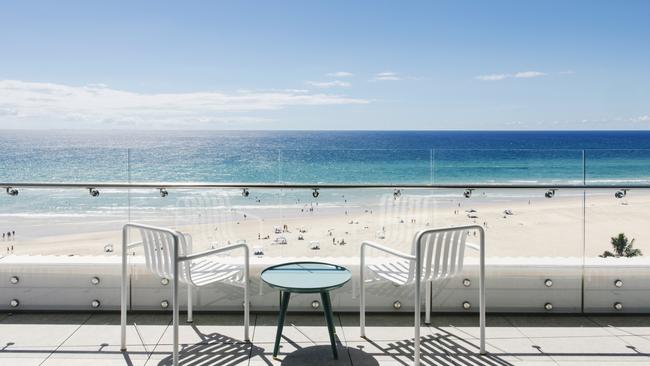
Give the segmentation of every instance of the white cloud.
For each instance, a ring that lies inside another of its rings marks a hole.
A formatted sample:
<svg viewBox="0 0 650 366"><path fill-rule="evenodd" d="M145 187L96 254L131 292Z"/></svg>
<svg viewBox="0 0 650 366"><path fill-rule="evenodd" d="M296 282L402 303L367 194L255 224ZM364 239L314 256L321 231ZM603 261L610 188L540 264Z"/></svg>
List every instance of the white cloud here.
<svg viewBox="0 0 650 366"><path fill-rule="evenodd" d="M13 108L4 107L0 107L0 117L3 116L13 116L17 115L17 111Z"/></svg>
<svg viewBox="0 0 650 366"><path fill-rule="evenodd" d="M640 116L634 117L629 120L632 122L650 122L650 115L644 115Z"/></svg>
<svg viewBox="0 0 650 366"><path fill-rule="evenodd" d="M485 81L495 81L502 80L510 76L506 75L507 74L489 74L487 75L481 75L476 77L477 79Z"/></svg>
<svg viewBox="0 0 650 366"><path fill-rule="evenodd" d="M257 116L246 115L247 113L282 109L295 106L312 106L368 104L368 100L324 93L310 93L303 90L245 91L228 93L211 91L203 92L169 93L143 93L112 89L104 85L73 86L61 84L19 81L15 80L0 80L0 126L8 122L25 121L72 122L89 127L100 125L142 125L157 126L166 124L189 125L193 123L206 123L211 121L227 123L259 121L268 120Z"/></svg>
<svg viewBox="0 0 650 366"><path fill-rule="evenodd" d="M509 78L532 78L539 77L547 75L546 73L537 71L521 71L523 72L518 72L510 74L494 74L480 75L475 78L483 81L498 81L503 80Z"/></svg>
<svg viewBox="0 0 650 366"><path fill-rule="evenodd" d="M514 78L533 78L542 76L546 75L545 73L536 71L525 71L523 72L518 72L513 75Z"/></svg>
<svg viewBox="0 0 650 366"><path fill-rule="evenodd" d="M372 79L374 81L393 81L402 80L402 78L398 73L389 71L383 71L385 72L380 72L376 74L375 75Z"/></svg>
<svg viewBox="0 0 650 366"><path fill-rule="evenodd" d="M552 126L558 129L585 129L600 130L623 129L647 129L648 123L650 123L650 115L641 115L634 117L608 116L595 116L587 118L577 119L555 120L547 120L515 121L505 122L502 124L513 128L536 129L543 129Z"/></svg>
<svg viewBox="0 0 650 366"><path fill-rule="evenodd" d="M343 71L337 71L339 72L335 72L326 74L326 76L343 78L346 77L350 77L354 76L354 74L349 72Z"/></svg>
<svg viewBox="0 0 650 366"><path fill-rule="evenodd" d="M373 80L378 81L397 81L402 80L402 77L398 74L394 72L379 72L381 73L377 73L374 77Z"/></svg>
<svg viewBox="0 0 650 366"><path fill-rule="evenodd" d="M335 81L321 82L311 81L307 81L307 84L311 85L318 88L323 88L344 87L348 87L352 85L348 82L337 80L333 80Z"/></svg>

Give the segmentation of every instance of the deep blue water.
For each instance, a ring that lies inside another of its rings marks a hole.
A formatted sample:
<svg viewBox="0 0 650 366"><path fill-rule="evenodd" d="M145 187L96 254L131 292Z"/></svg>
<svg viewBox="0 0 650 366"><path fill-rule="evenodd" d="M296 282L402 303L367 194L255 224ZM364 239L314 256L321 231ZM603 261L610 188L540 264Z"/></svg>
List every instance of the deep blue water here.
<svg viewBox="0 0 650 366"><path fill-rule="evenodd" d="M0 182L73 182L94 181L131 182L162 181L223 182L396 183L415 183L544 182L582 182L584 176L591 182L650 182L650 131L531 132L407 131L312 131L180 131L131 132L53 131L0 131Z"/></svg>

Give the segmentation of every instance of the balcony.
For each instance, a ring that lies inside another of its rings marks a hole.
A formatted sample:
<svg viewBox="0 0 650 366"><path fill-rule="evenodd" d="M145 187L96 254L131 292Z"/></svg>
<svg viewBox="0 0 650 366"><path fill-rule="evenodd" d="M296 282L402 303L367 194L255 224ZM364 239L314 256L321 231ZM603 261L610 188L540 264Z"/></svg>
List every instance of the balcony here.
<svg viewBox="0 0 650 366"><path fill-rule="evenodd" d="M304 165L313 157L296 150L257 155L255 159L218 156L231 162L214 169L224 177L206 176L178 160L168 161L164 151L129 150L125 152L70 152L70 156L89 156L63 164L51 158L68 152L15 152L7 155L0 199L4 235L0 252L0 303L3 350L0 359L39 364L87 364L91 359L120 364L170 364L170 280L147 271L141 249L128 250L129 352L124 354L119 351L119 324L122 230L125 223L140 223L174 228L192 234L197 251L246 242L251 252L252 344L241 342L242 289L216 284L193 292L196 324L182 326L180 341L184 348L180 359L196 364L274 364L271 357L279 294L261 282L259 273L272 264L304 259L335 263L351 269L353 281L332 293L338 340L343 348L342 364L412 364L414 288L378 281L367 286L368 341L359 338L359 253L361 241L371 240L408 253L415 233L423 228L480 225L486 232L487 355L478 356L479 254L468 250L462 271L444 282L427 284L432 304L432 325L422 325L423 364L507 364L584 362L610 364L613 359L627 363L648 362L647 323L650 262L645 255L626 256L633 249L650 250L647 221L650 204L650 187L646 182L614 178L625 170L625 154L644 154L648 152L523 151L409 151L405 157L405 168L394 173L392 182L381 181L389 173L370 163L395 151L325 151L318 159L339 161L338 165ZM292 298L281 355L284 364L302 364L329 350L319 297L305 294ZM490 174L498 178L506 170L516 179L485 181L488 173L479 168L488 155L504 163ZM621 257L600 257L607 251L617 254L611 242L622 234L631 246ZM234 171L243 171L244 177L274 176L269 182L232 183L228 179ZM370 250L368 264L390 261L386 254ZM160 159L168 163L155 178L146 168ZM240 253L217 257L225 264L241 260ZM529 155L529 163L511 162L510 156ZM472 182L469 173L478 169L484 178ZM327 174L338 169L337 177L347 176L342 184ZM30 166L34 153L46 162ZM180 296L181 310L186 306L186 296ZM477 240L476 232L469 232L469 241Z"/></svg>

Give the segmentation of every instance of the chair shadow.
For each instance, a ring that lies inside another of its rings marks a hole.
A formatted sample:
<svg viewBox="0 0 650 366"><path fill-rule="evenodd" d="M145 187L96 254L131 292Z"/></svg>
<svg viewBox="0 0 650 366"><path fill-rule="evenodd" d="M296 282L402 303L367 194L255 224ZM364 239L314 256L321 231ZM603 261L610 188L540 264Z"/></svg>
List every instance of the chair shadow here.
<svg viewBox="0 0 650 366"><path fill-rule="evenodd" d="M201 366L232 366L247 363L250 358L255 357L260 357L265 360L268 365L272 365L271 361L264 352L263 348L256 346L252 343L246 342L217 333L203 334L193 323L192 327L202 340L200 342L192 345L184 345L179 351L179 363L183 364ZM172 354L158 362L158 366L165 366L173 364Z"/></svg>
<svg viewBox="0 0 650 366"><path fill-rule="evenodd" d="M422 365L453 365L476 366L511 366L513 364L496 355L488 353L484 355L480 355L478 347L455 335L444 331L440 331L434 335L427 335L420 338L421 355L420 360ZM388 346L381 346L367 337L368 342L381 351L378 355L393 357L395 362L405 365L409 365L413 362L414 352L414 343L412 339L388 343ZM411 360L405 363L405 359Z"/></svg>

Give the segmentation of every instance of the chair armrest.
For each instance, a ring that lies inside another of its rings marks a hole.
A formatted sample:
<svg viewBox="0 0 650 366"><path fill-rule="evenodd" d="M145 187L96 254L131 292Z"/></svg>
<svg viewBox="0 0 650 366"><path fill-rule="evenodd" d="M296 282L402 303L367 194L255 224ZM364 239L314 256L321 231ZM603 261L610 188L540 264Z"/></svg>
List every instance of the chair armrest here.
<svg viewBox="0 0 650 366"><path fill-rule="evenodd" d="M411 260L416 260L415 256L401 252L383 245L368 241L364 241L361 246L361 253L364 253L363 249L367 246L384 252L404 259Z"/></svg>
<svg viewBox="0 0 650 366"><path fill-rule="evenodd" d="M467 243L466 241L466 247L470 248L477 251L480 251L480 247L478 245L471 243Z"/></svg>
<svg viewBox="0 0 650 366"><path fill-rule="evenodd" d="M230 251L238 249L244 249L245 255L247 258L249 254L249 249L247 244L240 243L242 244L238 244L230 245L225 247L213 249L193 254L181 257L179 257L178 262L186 261L190 261L198 259L204 257L216 254Z"/></svg>

